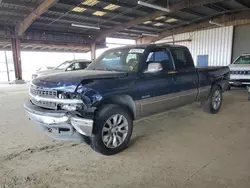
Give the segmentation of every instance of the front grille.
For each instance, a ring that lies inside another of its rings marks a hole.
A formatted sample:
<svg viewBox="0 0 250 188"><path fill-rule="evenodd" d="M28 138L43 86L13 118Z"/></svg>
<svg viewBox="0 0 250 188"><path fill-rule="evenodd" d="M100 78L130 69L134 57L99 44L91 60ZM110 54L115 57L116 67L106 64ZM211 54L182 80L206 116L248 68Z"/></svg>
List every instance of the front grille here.
<svg viewBox="0 0 250 188"><path fill-rule="evenodd" d="M30 93L33 95L42 97L51 98L57 98L57 91L49 89L39 88L40 87L31 86L30 89Z"/></svg>
<svg viewBox="0 0 250 188"><path fill-rule="evenodd" d="M57 103L52 102L42 101L42 99L36 100L36 97L51 98L57 98L57 91L55 90L43 88L37 87L33 85L31 85L30 89L31 99L32 103L36 105L44 108L53 109L57 109Z"/></svg>
<svg viewBox="0 0 250 188"><path fill-rule="evenodd" d="M230 71L231 74L244 75L250 75L250 71L246 70L248 71Z"/></svg>
<svg viewBox="0 0 250 188"><path fill-rule="evenodd" d="M36 99L32 98L31 99L31 100L33 104L44 108L53 109L57 109L57 104L52 102L42 101L37 101Z"/></svg>

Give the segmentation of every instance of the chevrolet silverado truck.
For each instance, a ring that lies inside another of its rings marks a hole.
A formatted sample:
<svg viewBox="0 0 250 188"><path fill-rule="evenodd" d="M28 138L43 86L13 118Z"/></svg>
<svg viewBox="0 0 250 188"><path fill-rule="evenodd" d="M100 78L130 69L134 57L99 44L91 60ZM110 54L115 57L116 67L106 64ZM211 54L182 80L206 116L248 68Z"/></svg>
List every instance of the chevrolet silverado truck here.
<svg viewBox="0 0 250 188"><path fill-rule="evenodd" d="M54 139L65 140L83 141L88 143L93 149L102 154L107 155L115 154L122 151L127 147L133 131L133 121L148 116L195 102L200 102L203 109L208 112L214 114L219 111L222 103L222 94L227 88L229 84L229 67L221 67L195 68L191 55L188 49L182 46L151 44L149 45L141 45L129 46L108 50L91 63L85 70L61 73L49 75L34 79L31 83L29 91L30 98L24 105L29 118L35 122L42 130Z"/></svg>

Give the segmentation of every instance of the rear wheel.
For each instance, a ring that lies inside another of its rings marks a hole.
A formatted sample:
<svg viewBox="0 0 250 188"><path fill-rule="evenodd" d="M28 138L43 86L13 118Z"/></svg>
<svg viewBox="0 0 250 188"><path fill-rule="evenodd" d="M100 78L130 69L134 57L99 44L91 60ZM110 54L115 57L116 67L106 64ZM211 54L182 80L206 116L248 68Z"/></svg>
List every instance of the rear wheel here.
<svg viewBox="0 0 250 188"><path fill-rule="evenodd" d="M202 102L202 104L201 105L204 110L205 111L209 113L215 114L218 113L221 107L222 101L222 92L220 87L216 85L211 89L211 90L210 94L207 100Z"/></svg>
<svg viewBox="0 0 250 188"><path fill-rule="evenodd" d="M96 151L104 155L112 155L120 152L126 148L128 144L132 134L133 127L133 123L132 118L130 114L126 109L121 107L121 106L110 104L111 105L106 105L98 112L95 124L96 128L94 134L91 138L91 147Z"/></svg>

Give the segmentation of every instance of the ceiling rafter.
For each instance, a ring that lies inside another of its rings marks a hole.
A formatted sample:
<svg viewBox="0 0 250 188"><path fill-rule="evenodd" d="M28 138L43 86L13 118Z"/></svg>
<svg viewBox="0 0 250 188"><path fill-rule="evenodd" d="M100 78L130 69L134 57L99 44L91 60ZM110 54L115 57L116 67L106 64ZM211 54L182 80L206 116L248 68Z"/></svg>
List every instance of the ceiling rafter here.
<svg viewBox="0 0 250 188"><path fill-rule="evenodd" d="M22 36L27 29L28 29L30 25L44 13L55 3L58 1L56 0L45 0L26 17L19 25L17 29L17 32L18 36Z"/></svg>
<svg viewBox="0 0 250 188"><path fill-rule="evenodd" d="M221 14L211 19L212 18L208 18L199 22L200 23L195 23L188 25L176 28L170 29L172 30L167 30L160 33L158 37L142 37L137 40L140 43L149 43L154 42L166 37L176 34L184 33L186 32L190 32L211 27L216 27L208 22L211 20L218 23L227 24L230 22L245 19L250 19L250 10L246 10L244 11L238 12L230 14Z"/></svg>
<svg viewBox="0 0 250 188"><path fill-rule="evenodd" d="M38 6L38 4L33 2L29 2L28 4L24 4L24 2L19 0L20 1L14 0L2 0L2 4L6 4L20 7L25 8L27 8L31 11Z"/></svg>
<svg viewBox="0 0 250 188"><path fill-rule="evenodd" d="M181 10L181 12L184 12L195 16L202 17L206 16L206 14L200 13L193 10L187 9L183 9L185 10Z"/></svg>
<svg viewBox="0 0 250 188"><path fill-rule="evenodd" d="M114 27L111 29L103 30L99 36L97 36L95 42L101 41L102 40L106 37L111 35L117 32L133 26L136 25L137 25L149 20L152 20L160 16L163 16L167 14L166 12L160 11L156 11L152 13L151 13L146 16L143 16L125 23ZM182 0L178 2L169 6L170 12L175 12L183 9L200 5L214 3L219 1L217 0Z"/></svg>
<svg viewBox="0 0 250 188"><path fill-rule="evenodd" d="M213 4L208 4L203 6L207 8L208 8L217 12L227 11L230 9L220 6L222 5L218 5L215 3Z"/></svg>
<svg viewBox="0 0 250 188"><path fill-rule="evenodd" d="M248 8L250 8L250 1L248 0L235 0L236 2Z"/></svg>

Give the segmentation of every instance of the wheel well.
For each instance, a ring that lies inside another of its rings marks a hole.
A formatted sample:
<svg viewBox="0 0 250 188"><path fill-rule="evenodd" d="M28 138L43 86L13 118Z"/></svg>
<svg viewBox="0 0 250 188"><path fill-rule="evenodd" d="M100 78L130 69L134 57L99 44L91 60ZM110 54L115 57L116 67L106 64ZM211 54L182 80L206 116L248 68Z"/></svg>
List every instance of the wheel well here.
<svg viewBox="0 0 250 188"><path fill-rule="evenodd" d="M220 87L221 91L222 90L224 89L223 85L223 81L226 81L222 78L220 78L216 80L212 83L212 87L216 85Z"/></svg>
<svg viewBox="0 0 250 188"><path fill-rule="evenodd" d="M132 117L133 121L135 119L136 115L136 106L134 101L131 96L127 95L120 95L118 96L114 96L103 99L97 106L97 108L99 108L104 105L107 104L116 104L126 108L130 113Z"/></svg>
<svg viewBox="0 0 250 188"><path fill-rule="evenodd" d="M222 93L223 92L223 88L222 81L218 80L219 81L214 82L212 86L212 87L217 86L221 89Z"/></svg>

